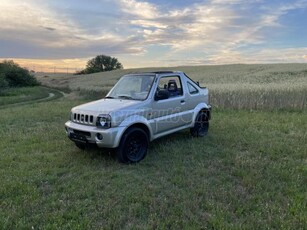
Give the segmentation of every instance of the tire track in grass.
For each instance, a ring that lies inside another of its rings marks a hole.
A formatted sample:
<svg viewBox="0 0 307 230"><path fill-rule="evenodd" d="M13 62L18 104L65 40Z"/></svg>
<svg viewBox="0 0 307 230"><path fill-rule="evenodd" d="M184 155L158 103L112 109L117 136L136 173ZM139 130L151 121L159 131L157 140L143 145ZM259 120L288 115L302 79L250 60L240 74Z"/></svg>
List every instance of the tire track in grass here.
<svg viewBox="0 0 307 230"><path fill-rule="evenodd" d="M1 109L12 107L25 105L32 104L36 103L45 102L58 99L66 95L65 94L65 93L59 90L42 86L40 87L49 91L49 92L47 97L37 99L28 101L21 102L4 105L0 106L0 110Z"/></svg>

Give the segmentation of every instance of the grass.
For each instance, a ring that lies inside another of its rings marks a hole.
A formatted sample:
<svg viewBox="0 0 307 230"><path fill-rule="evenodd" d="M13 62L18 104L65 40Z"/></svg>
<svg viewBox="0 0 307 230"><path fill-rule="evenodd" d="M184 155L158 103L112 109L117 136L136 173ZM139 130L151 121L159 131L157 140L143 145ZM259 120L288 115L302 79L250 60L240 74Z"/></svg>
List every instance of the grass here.
<svg viewBox="0 0 307 230"><path fill-rule="evenodd" d="M256 228L263 229L271 228L280 229L304 229L307 223L306 208L306 183L307 115L306 110L296 111L256 111L215 109L208 136L204 138L191 138L187 130L152 142L147 156L141 163L134 165L123 165L118 163L113 154L106 150L93 149L86 151L79 150L65 137L64 123L68 118L71 107L86 101L63 98L60 100L2 109L0 119L0 226L4 229L90 229L146 229L150 228L167 229L198 229L202 228L219 229L252 229Z"/></svg>
<svg viewBox="0 0 307 230"><path fill-rule="evenodd" d="M119 70L108 72L77 76L73 75L62 75L38 76L41 83L51 87L59 87L75 91L92 98L99 98L103 97L122 75L134 72L141 72L163 70L181 70L188 74L192 79L200 82L202 86L207 86L209 89L211 102L214 106L219 108L244 109L263 109L267 110L282 109L294 109L299 110L307 108L307 64L269 64L245 65L202 66L165 68L151 68L135 69Z"/></svg>
<svg viewBox="0 0 307 230"><path fill-rule="evenodd" d="M40 87L24 87L22 88L9 88L1 91L0 96L0 105L5 105L23 102L35 100L47 97L49 96L49 92L44 88Z"/></svg>
<svg viewBox="0 0 307 230"><path fill-rule="evenodd" d="M49 100L49 96L49 92L53 94L53 97L51 98L50 99L55 99L64 96L57 90L44 87L37 86L35 87L31 87L13 88L9 88L1 91L0 94L0 108L6 107L8 106L17 105L36 102Z"/></svg>

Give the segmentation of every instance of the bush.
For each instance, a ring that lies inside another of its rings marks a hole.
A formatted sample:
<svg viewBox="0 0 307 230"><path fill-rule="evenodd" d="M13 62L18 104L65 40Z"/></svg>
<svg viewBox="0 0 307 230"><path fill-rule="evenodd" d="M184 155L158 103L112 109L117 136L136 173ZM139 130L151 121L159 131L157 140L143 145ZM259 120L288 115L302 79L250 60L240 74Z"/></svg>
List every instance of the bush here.
<svg viewBox="0 0 307 230"><path fill-rule="evenodd" d="M12 61L3 61L0 65L0 89L2 89L8 87L15 87L34 86L39 85L39 83L34 76L30 74L28 70L21 67L17 64Z"/></svg>
<svg viewBox="0 0 307 230"><path fill-rule="evenodd" d="M4 73L0 73L0 93L1 95L1 90L6 89L8 86L9 85L5 77L5 74Z"/></svg>

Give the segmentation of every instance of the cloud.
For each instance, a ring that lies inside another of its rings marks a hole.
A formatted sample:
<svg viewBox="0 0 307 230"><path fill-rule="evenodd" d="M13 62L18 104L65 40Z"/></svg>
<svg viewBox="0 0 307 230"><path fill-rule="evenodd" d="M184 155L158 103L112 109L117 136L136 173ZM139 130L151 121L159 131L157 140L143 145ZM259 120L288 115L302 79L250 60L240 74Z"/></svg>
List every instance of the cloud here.
<svg viewBox="0 0 307 230"><path fill-rule="evenodd" d="M186 60L173 58L167 59L162 59L164 60L157 64L158 67L162 63L170 63L171 66L192 65L215 65L224 64L243 63L247 64L268 63L300 63L306 61L307 57L307 48L286 48L282 49L263 49L255 51L251 53L244 53L236 51L232 51L224 50L217 54L211 54L205 57L193 57Z"/></svg>
<svg viewBox="0 0 307 230"><path fill-rule="evenodd" d="M237 24L240 19L244 20L243 16L231 7L225 6L216 6L214 2L210 3L204 2L200 4L195 4L189 7L182 9L172 9L165 12L157 6L150 4L139 5L138 11L133 8L138 5L136 4L125 5L126 0L121 1L122 12L127 14L128 21L139 28L138 35L143 36L145 45L151 42L156 44L169 45L173 50L180 51L193 48L197 48L201 45L207 44L213 46L224 45L227 39L233 43L233 38L238 30L244 31L245 27L241 24ZM154 9L155 13L147 17L146 17L138 12L147 12L150 9Z"/></svg>
<svg viewBox="0 0 307 230"><path fill-rule="evenodd" d="M36 72L65 72L74 73L84 68L86 64L86 63L89 58L77 59L36 59L10 58L6 58L4 59L0 58L0 63L4 60L11 60L13 59L15 63L18 63L21 67L25 67Z"/></svg>
<svg viewBox="0 0 307 230"><path fill-rule="evenodd" d="M167 55L170 57L175 55L184 57L185 53L198 53L202 52L204 57L210 56L213 57L212 62L216 62L219 60L224 63L229 63L223 58L226 53L230 60L236 62L244 62L245 58L240 57L244 56L240 51L243 47L256 46L267 43L268 36L263 31L268 28L274 28L282 26L279 21L282 16L293 10L306 8L306 1L297 1L290 4L270 5L268 8L263 1L257 0L253 1L239 0L228 1L218 0L190 5L182 9L171 9L167 11L152 4L148 4L144 5L145 9L140 7L139 12L145 12L149 9L155 9L155 14L147 18L143 16L139 19L135 19L140 15L130 8L133 4L128 6L122 5L123 12L128 14L131 23L139 28L138 34L144 38L143 45L160 45L170 47L170 51ZM283 58L268 59L261 55L263 61L274 61L279 60L285 62ZM294 60L302 61L302 58L288 58ZM243 6L233 8L234 4ZM251 9L256 6L260 9L259 10ZM260 57L256 60L261 62Z"/></svg>
<svg viewBox="0 0 307 230"><path fill-rule="evenodd" d="M266 53L264 48L269 42L273 33L267 33L268 29L273 31L286 30L280 19L287 15L290 11L307 8L307 0L300 0L289 3L277 2L271 2L260 0L218 0L200 1L184 5L176 4L170 8L168 2L156 4L147 1L131 0L112 1L108 0L93 1L90 5L80 1L67 1L63 2L30 0L26 1L18 0L1 0L0 5L1 12L0 17L0 57L28 58L73 59L92 57L98 54L105 54L124 58L127 62L131 63L131 59L135 60L136 65L140 64L149 66L153 64L164 64L167 59L171 65L181 64L242 62L246 61L253 62L285 60L277 54L274 47L269 48L276 57ZM295 49L289 49L284 45L281 49L289 55L289 60L307 61L304 54ZM271 57L266 59L263 53ZM299 56L291 52L296 52Z"/></svg>
<svg viewBox="0 0 307 230"><path fill-rule="evenodd" d="M226 5L244 4L250 4L263 2L265 0L212 0L211 3L211 4L215 4L219 5L219 4L223 5L227 4Z"/></svg>
<svg viewBox="0 0 307 230"><path fill-rule="evenodd" d="M41 27L43 28L50 31L55 31L57 29L50 27Z"/></svg>
<svg viewBox="0 0 307 230"><path fill-rule="evenodd" d="M0 43L7 45L0 47L0 56L5 57L34 58L75 58L93 56L101 53L105 53L110 55L130 53L142 53L143 51L138 45L136 41L129 36L124 36L120 33L113 32L103 29L99 30L94 33L89 33L87 28L82 27L75 21L63 14L59 14L47 5L39 4L35 1L30 0L26 2L19 0L13 2L4 0L0 2L0 22L2 26L0 28Z"/></svg>
<svg viewBox="0 0 307 230"><path fill-rule="evenodd" d="M158 7L153 4L151 4L147 2L138 1L134 0L121 0L119 1L122 8L122 11L128 14L130 14L136 16L141 19L154 19L158 16L157 11L158 13Z"/></svg>

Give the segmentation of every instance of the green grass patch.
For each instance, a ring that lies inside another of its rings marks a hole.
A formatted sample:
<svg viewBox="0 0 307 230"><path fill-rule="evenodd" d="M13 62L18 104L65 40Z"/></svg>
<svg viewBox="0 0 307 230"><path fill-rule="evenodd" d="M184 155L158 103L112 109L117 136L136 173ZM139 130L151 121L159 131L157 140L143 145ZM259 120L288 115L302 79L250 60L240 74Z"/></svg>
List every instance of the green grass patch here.
<svg viewBox="0 0 307 230"><path fill-rule="evenodd" d="M35 87L29 87L13 88L9 88L1 91L0 94L0 108L16 104L22 104L34 102L39 102L37 101L43 100L56 99L63 96L62 93L57 90L44 87L37 86Z"/></svg>
<svg viewBox="0 0 307 230"><path fill-rule="evenodd" d="M85 101L63 99L55 101L2 109L0 119L0 225L4 229L90 229L149 229L153 228L166 229L198 229L202 228L221 229L250 229L254 228L265 229L269 228L282 229L302 229L307 225L306 208L306 148L307 114L305 110L300 112L270 112L234 110L215 110L213 116L208 136L204 138L192 138L187 130L157 140L151 143L147 157L140 164L130 165L119 164L113 154L106 150L93 149L81 151L65 136L64 123L68 119L70 108Z"/></svg>
<svg viewBox="0 0 307 230"><path fill-rule="evenodd" d="M49 92L45 88L39 87L23 87L21 88L9 88L1 91L0 94L0 105L5 105L23 102L35 100L47 97L49 96Z"/></svg>

